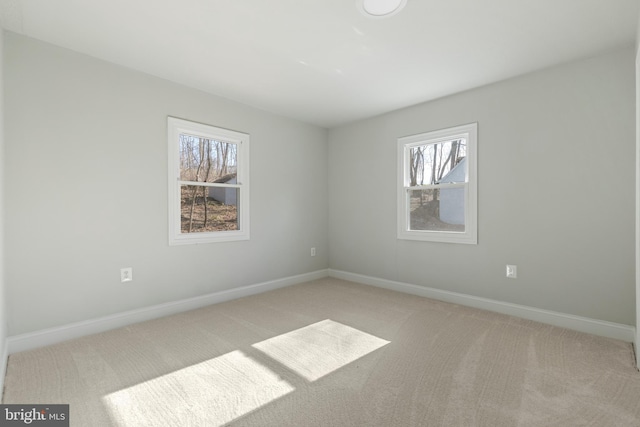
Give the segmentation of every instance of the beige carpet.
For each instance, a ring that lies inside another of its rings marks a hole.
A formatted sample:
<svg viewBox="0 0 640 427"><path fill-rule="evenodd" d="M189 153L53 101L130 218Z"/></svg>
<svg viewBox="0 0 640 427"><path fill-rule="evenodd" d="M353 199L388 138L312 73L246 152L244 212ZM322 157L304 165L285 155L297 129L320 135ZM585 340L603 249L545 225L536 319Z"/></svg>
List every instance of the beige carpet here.
<svg viewBox="0 0 640 427"><path fill-rule="evenodd" d="M10 356L5 383L4 403L70 403L71 426L494 426L640 426L640 375L635 369L631 344L501 315L333 279L324 279Z"/></svg>

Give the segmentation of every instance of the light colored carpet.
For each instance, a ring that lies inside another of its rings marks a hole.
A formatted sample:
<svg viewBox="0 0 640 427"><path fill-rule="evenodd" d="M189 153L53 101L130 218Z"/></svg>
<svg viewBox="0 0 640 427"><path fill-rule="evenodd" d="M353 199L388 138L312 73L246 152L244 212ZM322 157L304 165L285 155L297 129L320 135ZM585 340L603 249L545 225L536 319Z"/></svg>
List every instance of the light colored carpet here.
<svg viewBox="0 0 640 427"><path fill-rule="evenodd" d="M4 403L70 403L71 426L492 426L640 426L640 375L635 369L631 344L575 332L538 323L334 279L323 279L10 356L5 383Z"/></svg>

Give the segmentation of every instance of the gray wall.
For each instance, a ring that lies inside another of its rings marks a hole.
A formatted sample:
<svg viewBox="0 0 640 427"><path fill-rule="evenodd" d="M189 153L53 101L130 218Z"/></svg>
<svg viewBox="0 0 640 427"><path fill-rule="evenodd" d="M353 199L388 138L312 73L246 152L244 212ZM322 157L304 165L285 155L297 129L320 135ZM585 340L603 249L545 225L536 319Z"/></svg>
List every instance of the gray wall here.
<svg viewBox="0 0 640 427"><path fill-rule="evenodd" d="M5 36L5 174L12 184L5 189L5 268L10 336L147 306L326 268L331 268L626 324L634 324L634 57L632 48L557 67L328 131L290 120L8 32ZM167 242L166 115L191 119L252 134L251 241L207 245L168 247ZM396 138L475 121L479 123L479 245L473 246L396 240ZM134 283L119 284L119 268L133 266ZM504 265L518 264L519 279L504 278ZM310 246L318 247L318 257L309 257Z"/></svg>
<svg viewBox="0 0 640 427"><path fill-rule="evenodd" d="M6 350L7 326L7 320L5 296L5 266L4 233L5 213L4 192L5 182L4 178L5 168L5 156L4 152L5 148L4 131L4 90L3 77L4 71L3 66L4 32L0 27L0 390L2 390L6 365L3 356Z"/></svg>
<svg viewBox="0 0 640 427"><path fill-rule="evenodd" d="M636 290L635 301L636 314L635 325L636 328L635 343L636 366L640 367L640 353L639 349L640 341L640 252L640 65L640 30L638 30L636 42L636 60L635 64L636 86L636 117L636 209L635 213L636 219L636 232L635 236L636 240L635 253L636 281L635 292ZM640 29L640 13L639 15L637 28Z"/></svg>
<svg viewBox="0 0 640 427"><path fill-rule="evenodd" d="M630 48L542 71L330 130L329 135L329 181L330 267L334 269L630 325L635 325L634 298L635 119L634 48ZM479 125L479 244L475 246L396 240L396 138L477 121ZM519 279L505 279L505 264L517 264Z"/></svg>
<svg viewBox="0 0 640 427"><path fill-rule="evenodd" d="M12 184L6 188L6 261L9 334L14 335L236 287L277 279L327 268L327 130L287 119L15 34L5 34L6 175ZM167 241L167 152L166 117L170 115L251 134L251 241L169 247ZM121 285L118 269L129 266L134 268L134 282ZM310 257L311 246L317 247L317 257Z"/></svg>

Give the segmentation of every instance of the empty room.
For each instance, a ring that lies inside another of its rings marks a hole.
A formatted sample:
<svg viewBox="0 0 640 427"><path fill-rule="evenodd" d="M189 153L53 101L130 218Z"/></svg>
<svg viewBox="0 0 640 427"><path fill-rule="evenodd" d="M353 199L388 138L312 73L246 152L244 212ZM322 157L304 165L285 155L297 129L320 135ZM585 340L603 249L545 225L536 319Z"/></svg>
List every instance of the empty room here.
<svg viewBox="0 0 640 427"><path fill-rule="evenodd" d="M640 2L636 0L235 0L0 0L0 390L0 425L115 426L640 426L640 373L637 368L639 259L638 108Z"/></svg>

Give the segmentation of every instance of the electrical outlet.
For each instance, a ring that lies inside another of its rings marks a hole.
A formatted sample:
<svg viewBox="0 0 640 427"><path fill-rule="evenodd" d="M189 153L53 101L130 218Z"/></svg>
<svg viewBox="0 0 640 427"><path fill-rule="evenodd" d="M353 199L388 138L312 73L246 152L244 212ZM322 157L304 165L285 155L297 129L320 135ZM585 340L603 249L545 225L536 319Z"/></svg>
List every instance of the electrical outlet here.
<svg viewBox="0 0 640 427"><path fill-rule="evenodd" d="M126 268L121 268L121 283L133 281L132 268L130 267Z"/></svg>
<svg viewBox="0 0 640 427"><path fill-rule="evenodd" d="M517 278L517 265L506 265L506 277L509 278Z"/></svg>
<svg viewBox="0 0 640 427"><path fill-rule="evenodd" d="M313 247L311 249L311 255L312 257L316 256L316 249L317 248Z"/></svg>

